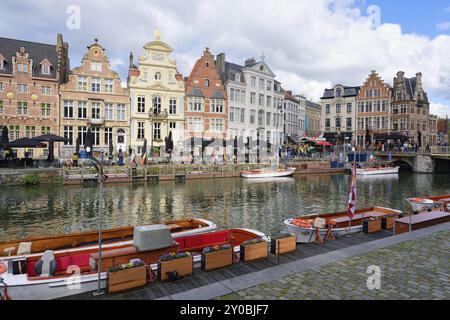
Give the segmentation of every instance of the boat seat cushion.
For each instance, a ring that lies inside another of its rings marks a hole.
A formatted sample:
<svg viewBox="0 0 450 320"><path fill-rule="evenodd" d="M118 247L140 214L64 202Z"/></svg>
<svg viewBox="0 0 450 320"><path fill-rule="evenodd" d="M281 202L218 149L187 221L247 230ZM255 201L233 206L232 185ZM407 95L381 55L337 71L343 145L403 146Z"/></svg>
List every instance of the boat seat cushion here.
<svg viewBox="0 0 450 320"><path fill-rule="evenodd" d="M72 260L70 256L65 256L67 257L60 257L56 259L56 270L57 272L62 271L68 270L67 269L72 263L71 259Z"/></svg>
<svg viewBox="0 0 450 320"><path fill-rule="evenodd" d="M30 277L36 277L35 266L35 265L37 261L27 261L26 267L27 271L27 275Z"/></svg>
<svg viewBox="0 0 450 320"><path fill-rule="evenodd" d="M227 229L223 231L203 234L190 236L184 238L184 248L196 248L228 242L229 231Z"/></svg>
<svg viewBox="0 0 450 320"><path fill-rule="evenodd" d="M84 253L86 254L81 254L73 255L71 258L72 261L71 262L72 265L76 265L80 267L81 268L87 266L89 266L89 262L90 254L88 253Z"/></svg>

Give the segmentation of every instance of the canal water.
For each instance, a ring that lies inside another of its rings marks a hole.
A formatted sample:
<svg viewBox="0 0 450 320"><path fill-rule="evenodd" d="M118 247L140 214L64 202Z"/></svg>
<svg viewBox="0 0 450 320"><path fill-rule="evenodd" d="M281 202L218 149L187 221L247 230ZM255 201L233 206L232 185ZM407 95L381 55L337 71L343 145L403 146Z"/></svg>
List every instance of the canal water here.
<svg viewBox="0 0 450 320"><path fill-rule="evenodd" d="M284 230L283 219L306 214L345 211L347 206L350 176L342 174L332 175L322 174L275 180L247 180L239 178L200 180L191 180L183 182L166 182L143 184L105 186L104 228L157 223L187 217L197 217L212 220L220 227L243 227L256 229L269 234ZM31 236L40 236L98 229L98 187L60 186L40 186L36 187L0 187L0 241ZM431 175L402 172L397 176L357 178L357 207L382 206L407 211L411 211L405 197L450 194L450 174Z"/></svg>

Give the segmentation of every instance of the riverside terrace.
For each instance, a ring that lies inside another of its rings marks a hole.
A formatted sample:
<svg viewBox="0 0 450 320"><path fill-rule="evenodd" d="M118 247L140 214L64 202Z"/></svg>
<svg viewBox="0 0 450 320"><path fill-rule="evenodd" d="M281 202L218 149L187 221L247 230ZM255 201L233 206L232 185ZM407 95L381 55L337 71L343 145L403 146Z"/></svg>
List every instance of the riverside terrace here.
<svg viewBox="0 0 450 320"><path fill-rule="evenodd" d="M155 281L142 288L132 290L119 293L94 296L89 292L63 298L67 300L88 300L92 299L115 300L147 300L151 299L172 300L204 300L217 298L269 282L279 280L296 273L315 269L351 257L355 257L385 248L389 252L389 247L416 241L427 242L427 237L444 232L450 232L450 222L403 234L395 236L390 232L384 229L381 233L365 234L361 233L346 237L341 237L334 241L328 241L321 245L315 244L299 244L296 251L279 257L271 254L268 259L247 263L239 262L229 267L206 273L196 268L193 275L187 278L172 282L165 282ZM415 257L410 253L404 253L400 257L406 256ZM385 264L382 256L377 263ZM402 261L388 261L394 265ZM329 274L327 279L334 276ZM415 286L408 283L407 286Z"/></svg>

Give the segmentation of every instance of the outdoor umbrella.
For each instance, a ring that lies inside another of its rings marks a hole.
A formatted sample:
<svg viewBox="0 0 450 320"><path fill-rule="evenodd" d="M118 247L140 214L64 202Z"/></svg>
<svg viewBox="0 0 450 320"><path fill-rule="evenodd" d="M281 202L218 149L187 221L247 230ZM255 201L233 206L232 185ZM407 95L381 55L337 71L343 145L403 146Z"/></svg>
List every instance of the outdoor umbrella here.
<svg viewBox="0 0 450 320"><path fill-rule="evenodd" d="M75 152L78 156L80 152L79 153L80 147L80 139L78 136L76 140Z"/></svg>
<svg viewBox="0 0 450 320"><path fill-rule="evenodd" d="M168 154L169 152L169 159L171 159L171 154L173 150L173 144L172 131L169 131L169 133L168 137L165 138L165 149Z"/></svg>
<svg viewBox="0 0 450 320"><path fill-rule="evenodd" d="M371 139L370 130L368 129L366 130L365 141L366 145L370 145L371 143Z"/></svg>
<svg viewBox="0 0 450 320"><path fill-rule="evenodd" d="M10 148L45 148L47 144L40 142L33 139L24 137L7 143L5 145Z"/></svg>
<svg viewBox="0 0 450 320"><path fill-rule="evenodd" d="M8 143L9 141L9 134L7 126L3 126L2 133L1 137L0 138L1 143L4 144Z"/></svg>
<svg viewBox="0 0 450 320"><path fill-rule="evenodd" d="M144 143L142 149L142 157L144 157L147 151L147 139L144 139Z"/></svg>
<svg viewBox="0 0 450 320"><path fill-rule="evenodd" d="M234 148L234 155L236 158L237 160L238 150L238 140L236 135L233 142L234 146L233 144Z"/></svg>
<svg viewBox="0 0 450 320"><path fill-rule="evenodd" d="M90 128L88 128L85 139L85 144L84 146L87 151L88 146L90 149L90 153L89 151L88 156L91 156L93 147L93 136L92 132Z"/></svg>
<svg viewBox="0 0 450 320"><path fill-rule="evenodd" d="M67 138L59 136L52 134L46 134L33 138L33 139L40 142L44 141L49 143L48 146L49 153L48 158L49 162L54 160L54 142L65 142L69 141Z"/></svg>
<svg viewBox="0 0 450 320"><path fill-rule="evenodd" d="M114 150L113 145L112 139L109 139L109 151L108 149L109 153L109 156L112 157L113 155Z"/></svg>
<svg viewBox="0 0 450 320"><path fill-rule="evenodd" d="M418 131L418 142L417 142L419 147L422 147L422 132L420 131Z"/></svg>

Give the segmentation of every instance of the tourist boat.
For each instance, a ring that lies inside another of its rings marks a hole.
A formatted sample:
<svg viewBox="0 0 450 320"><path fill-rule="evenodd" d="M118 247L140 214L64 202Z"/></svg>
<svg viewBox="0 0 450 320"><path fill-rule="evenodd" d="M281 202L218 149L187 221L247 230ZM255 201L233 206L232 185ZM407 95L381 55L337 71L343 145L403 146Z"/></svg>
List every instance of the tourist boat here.
<svg viewBox="0 0 450 320"><path fill-rule="evenodd" d="M324 218L327 222L331 221L335 224L332 229L334 237L338 237L343 235L357 233L362 231L362 223L363 219L373 217L399 216L402 211L387 208L377 207L369 208L356 210L349 229L350 219L348 216L347 212L332 213L326 214L317 214L301 216L297 218L286 219L284 222L289 232L294 233L297 237L297 243L309 243L313 242L315 233L314 222L316 218ZM322 238L327 234L327 229L318 229Z"/></svg>
<svg viewBox="0 0 450 320"><path fill-rule="evenodd" d="M0 276L8 286L8 294L13 299L53 299L96 290L98 286L98 249L82 247L56 251L50 250L18 259L10 257L3 257L0 261L5 272ZM241 244L245 241L257 238L262 238L267 241L271 240L264 234L255 230L245 229L230 229L174 238L169 229L163 225L136 227L132 245L102 248L101 271L101 288L106 288L108 274L107 270L112 266L127 263L133 259L141 259L153 270L158 270L157 262L161 256L174 252L193 252L194 264L198 267L201 260L201 250L206 247L229 243L233 246L234 252L239 252ZM46 274L37 274L45 270ZM74 275L72 270L80 272Z"/></svg>
<svg viewBox="0 0 450 320"><path fill-rule="evenodd" d="M400 167L399 166L395 167L382 167L362 168L357 168L356 170L356 174L361 176L376 175L377 175L398 174L399 172Z"/></svg>
<svg viewBox="0 0 450 320"><path fill-rule="evenodd" d="M87 231L89 232L71 233L69 234L35 238L28 238L16 240L11 240L0 242L0 256L7 256L16 255L19 247L20 243L31 244L31 253L35 253L42 252L46 250L54 250L68 248L77 248L77 247L98 245L98 231ZM211 221L204 219L195 218L191 219L184 219L169 221L164 223L175 237L179 237L208 232L212 231L217 229L217 225ZM102 231L102 238L103 246L116 245L128 245L132 243L134 228L132 225L127 227L113 228Z"/></svg>
<svg viewBox="0 0 450 320"><path fill-rule="evenodd" d="M244 178L270 178L283 177L287 177L292 176L295 172L296 168L289 168L285 169L261 169L249 171L242 171L240 175Z"/></svg>
<svg viewBox="0 0 450 320"><path fill-rule="evenodd" d="M439 196L432 196L421 198L418 197L414 198L408 198L407 200L408 202L411 206L414 212L426 211L430 211L436 208L443 207L444 211L448 211L450 208L450 195L443 195Z"/></svg>

